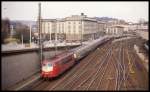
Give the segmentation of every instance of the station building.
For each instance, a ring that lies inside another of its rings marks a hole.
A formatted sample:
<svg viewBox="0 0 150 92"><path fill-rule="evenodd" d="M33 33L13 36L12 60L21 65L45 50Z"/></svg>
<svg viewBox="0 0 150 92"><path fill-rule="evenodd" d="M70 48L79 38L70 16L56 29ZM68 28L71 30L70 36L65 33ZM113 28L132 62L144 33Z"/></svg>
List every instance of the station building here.
<svg viewBox="0 0 150 92"><path fill-rule="evenodd" d="M42 34L47 35L50 41L51 40L58 40L75 41L79 41L83 40L84 41L89 40L96 39L103 33L105 28L104 29L105 23L100 22L93 18L88 17L82 13L80 14L82 15L73 15L65 18L59 19L41 19L42 27Z"/></svg>

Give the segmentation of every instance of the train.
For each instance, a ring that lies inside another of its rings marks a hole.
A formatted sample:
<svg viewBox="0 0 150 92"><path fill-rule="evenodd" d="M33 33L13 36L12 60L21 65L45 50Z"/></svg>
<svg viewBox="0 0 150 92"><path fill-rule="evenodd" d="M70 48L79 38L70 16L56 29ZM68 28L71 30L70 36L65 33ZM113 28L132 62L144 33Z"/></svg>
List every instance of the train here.
<svg viewBox="0 0 150 92"><path fill-rule="evenodd" d="M105 36L103 37L98 39L91 42L87 45L83 45L71 50L67 51L64 52L57 55L50 59L47 59L43 60L41 70L42 70L41 73L41 77L44 78L53 78L57 77L61 74L63 73L72 66L78 61L86 56L92 51L98 47L98 46L111 39L112 38L114 37L110 36Z"/></svg>
<svg viewBox="0 0 150 92"><path fill-rule="evenodd" d="M43 60L42 64L42 68L41 77L44 78L54 78L61 74L72 66L74 65L75 57L74 59L73 52L69 51L66 51L66 52L59 54L49 60L50 59L47 59Z"/></svg>

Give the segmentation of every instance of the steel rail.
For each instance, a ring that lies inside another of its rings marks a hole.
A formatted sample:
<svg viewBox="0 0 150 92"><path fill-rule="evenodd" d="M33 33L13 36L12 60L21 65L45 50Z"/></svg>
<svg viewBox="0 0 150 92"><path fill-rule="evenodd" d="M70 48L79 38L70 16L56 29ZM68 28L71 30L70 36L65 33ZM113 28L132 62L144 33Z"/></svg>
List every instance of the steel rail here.
<svg viewBox="0 0 150 92"><path fill-rule="evenodd" d="M105 62L107 63L109 62L106 62L109 58L108 57L110 53L112 48L110 48L108 54L107 52L106 59L105 57L103 61L96 72L93 76L94 76L94 78L90 83L87 88L88 90L90 87L94 82L98 76L97 76L100 71L102 67L102 66Z"/></svg>
<svg viewBox="0 0 150 92"><path fill-rule="evenodd" d="M81 83L76 87L73 89L76 89L80 87L84 84L92 77L95 72L94 72L89 76ZM97 64L93 67L96 67L98 63L95 63ZM103 57L104 59L105 54ZM103 49L103 48L102 47L102 49Z"/></svg>

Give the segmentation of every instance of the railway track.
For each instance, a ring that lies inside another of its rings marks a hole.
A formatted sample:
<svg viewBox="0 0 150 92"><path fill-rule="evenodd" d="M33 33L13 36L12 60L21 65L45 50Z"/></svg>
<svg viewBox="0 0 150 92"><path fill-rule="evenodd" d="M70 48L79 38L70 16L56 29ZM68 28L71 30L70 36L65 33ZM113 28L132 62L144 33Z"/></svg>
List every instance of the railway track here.
<svg viewBox="0 0 150 92"><path fill-rule="evenodd" d="M105 71L105 74L100 78L100 82L98 84L96 88L96 90L109 90L110 89L111 90L115 88L113 87L112 84L114 85L116 76L117 76L117 67L115 63L116 62L114 58L114 53L116 50L114 48L115 44L112 44L112 54L109 60L109 69L108 67ZM111 86L112 88L109 87Z"/></svg>
<svg viewBox="0 0 150 92"><path fill-rule="evenodd" d="M123 53L125 55L121 55L123 56L123 60L122 65L123 65L124 73L122 70L123 76L122 81L120 87L119 86L118 90L141 90L146 89L146 87L147 83L143 81L145 80L142 80L141 82L142 77L146 76L147 73L145 72L144 74L144 70L141 62L141 64L138 63L142 61L137 56L134 50L133 51L133 46L135 43L134 39L131 40L128 40L124 42L124 46ZM138 67L135 65L139 65L143 70L140 71L142 72L139 72ZM141 88L141 84L145 84L145 89L143 85ZM145 79L149 79L147 78L145 77Z"/></svg>
<svg viewBox="0 0 150 92"><path fill-rule="evenodd" d="M126 84L126 80L129 78L127 78L128 74L129 71L127 70L129 70L126 57L125 56L125 52L126 48L125 50L126 43L122 44L124 43L120 42L118 54L119 55L115 56L116 58L118 56L118 60L114 59L118 62L116 62L117 66L117 72L116 76L117 75L116 80L115 84L116 82L115 90L125 90L128 88L125 88Z"/></svg>
<svg viewBox="0 0 150 92"><path fill-rule="evenodd" d="M97 77L99 72L102 67L103 63L104 65L104 60L103 62L98 62L100 61L96 62L96 64L92 67L94 68L98 66L99 65L100 65L98 70L94 70L93 68L94 71L90 73L92 74L85 79L83 79L85 80L81 82L78 86L74 88L75 90L82 87L82 85L86 83L87 82L92 78L92 79L90 83L87 87L86 86L87 90L90 86L90 84L92 84L94 82ZM110 56L109 55L108 53L106 57ZM109 51L110 53L110 50ZM103 56L103 58L104 58L104 57Z"/></svg>
<svg viewBox="0 0 150 92"><path fill-rule="evenodd" d="M123 56L124 58L123 51L122 43L120 43L118 55L119 56L117 62L117 68L118 74L116 82L116 87L115 88L116 90L120 90L120 85L121 87L122 83L125 79L125 73L126 71L124 63L124 59Z"/></svg>
<svg viewBox="0 0 150 92"><path fill-rule="evenodd" d="M119 57L121 55L120 52L122 50L118 49L117 47L117 49L115 48L119 45L117 44L112 44L113 50L112 51L113 53L110 60L109 68L106 70L108 72L104 75L106 76L101 77L101 79L99 80L101 81L102 79L102 84L101 82L100 81L97 87L96 90L116 90L118 88L120 80L117 80L121 77L119 76L122 69L122 65L121 65L119 60L117 60L119 59L114 56L116 56L115 53L119 51L118 50L120 50L119 53ZM100 83L101 83L100 88L99 85Z"/></svg>
<svg viewBox="0 0 150 92"><path fill-rule="evenodd" d="M102 60L95 60L97 61L96 64L91 68L95 68L93 70L95 71L91 72L92 74L89 76L77 86L73 89L76 90L80 88L82 89L82 88L86 89L87 88L88 90L89 86L90 88L89 81L91 85L95 80L95 76L96 78L100 70L100 68L102 68L103 63L104 65L104 61L102 61L103 59L109 56L109 54L106 54L106 57L105 54L101 57L103 58L99 58ZM94 70L96 68L99 67L99 69L98 70ZM106 51L109 53L110 51L110 49ZM104 53L104 52L103 51L103 53ZM93 78L93 76L94 76L94 77ZM83 87L83 85L84 85L84 86Z"/></svg>
<svg viewBox="0 0 150 92"><path fill-rule="evenodd" d="M109 64L108 60L109 62L109 57L111 57L112 53L112 48L110 48L109 51L108 51L106 56L102 59L100 64L95 66L99 67L98 68L96 72L92 78L93 78L91 82L89 84L87 88L88 91L92 85L92 83L93 85L97 78L100 78L98 77L102 78L99 80L101 81L103 77L106 72L107 67L108 69L108 62ZM97 90L98 88L98 87L100 84L100 82L99 82L96 88ZM99 73L102 73L101 77L99 75ZM97 83L97 82L96 81L96 83ZM93 89L92 88L92 90L93 90Z"/></svg>
<svg viewBox="0 0 150 92"><path fill-rule="evenodd" d="M131 75L129 75L133 78L131 82L133 82L131 83L135 85L131 85L137 90L138 90L141 89L139 90L143 89L141 90L148 88L148 86L146 82L147 80L148 82L148 74L147 76L148 71L147 73L146 70L144 68L143 63L137 55L135 51L131 51L133 52L127 51L131 53L129 53L129 55L132 59L132 63L131 67L134 73ZM143 79L145 80L140 80ZM139 75L140 73L140 77ZM141 85L142 84L144 85Z"/></svg>
<svg viewBox="0 0 150 92"><path fill-rule="evenodd" d="M134 39L126 40L122 41L118 41L114 43L111 43L111 41L108 42L99 47L95 50L91 52L88 56L82 59L74 66L55 80L46 81L44 80L40 80L30 87L33 90L137 90L141 89L144 90L148 89L148 73L144 69L141 62L142 62L139 58L135 53L133 46L136 42L134 37Z"/></svg>

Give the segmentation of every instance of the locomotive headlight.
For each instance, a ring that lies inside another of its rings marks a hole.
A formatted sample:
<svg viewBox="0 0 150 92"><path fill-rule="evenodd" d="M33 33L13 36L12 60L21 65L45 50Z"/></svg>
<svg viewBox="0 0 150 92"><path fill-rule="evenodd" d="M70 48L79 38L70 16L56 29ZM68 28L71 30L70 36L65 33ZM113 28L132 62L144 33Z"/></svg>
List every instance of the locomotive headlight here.
<svg viewBox="0 0 150 92"><path fill-rule="evenodd" d="M44 66L42 66L42 71L47 72L53 71L53 67L52 64L47 64Z"/></svg>

